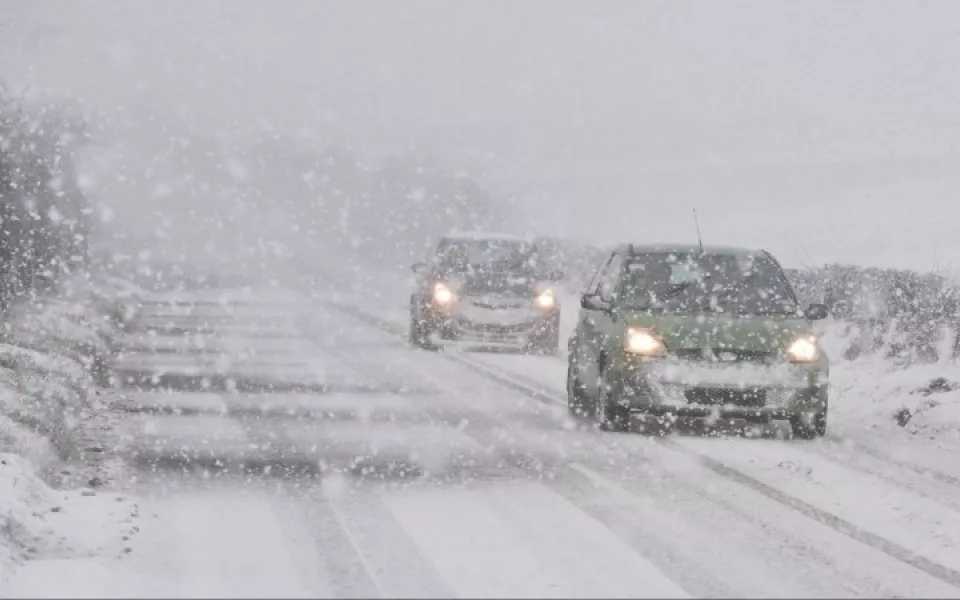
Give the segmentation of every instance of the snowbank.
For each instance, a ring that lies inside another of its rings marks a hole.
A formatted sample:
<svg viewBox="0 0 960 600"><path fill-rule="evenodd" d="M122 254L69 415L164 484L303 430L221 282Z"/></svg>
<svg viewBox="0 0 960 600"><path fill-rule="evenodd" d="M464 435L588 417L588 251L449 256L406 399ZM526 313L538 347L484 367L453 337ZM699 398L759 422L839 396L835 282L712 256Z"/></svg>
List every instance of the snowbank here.
<svg viewBox="0 0 960 600"><path fill-rule="evenodd" d="M832 410L836 422L847 428L899 430L931 439L960 442L960 364L953 358L934 363L919 363L899 362L885 357L882 352L865 354L853 360L843 359L847 349L858 342L856 328L840 323L832 323L825 326L822 337L832 360L831 374L833 403Z"/></svg>
<svg viewBox="0 0 960 600"><path fill-rule="evenodd" d="M65 281L55 295L16 304L7 312L0 342L0 495L0 583L16 562L37 553L56 556L58 552L81 551L90 545L70 538L70 532L85 523L96 521L95 514L72 509L74 504L92 505L91 496L78 492L54 492L45 482L99 487L116 475L120 460L113 458L116 450L113 405L115 396L103 387L109 357L123 329L124 322L132 316L139 290L117 279L97 281L79 277ZM84 538L90 532L78 532Z"/></svg>
<svg viewBox="0 0 960 600"><path fill-rule="evenodd" d="M31 558L51 559L109 555L123 556L128 550L128 540L140 530L135 522L139 514L138 507L125 496L88 489L69 491L54 490L45 483L28 460L18 455L0 453L0 591L16 566Z"/></svg>

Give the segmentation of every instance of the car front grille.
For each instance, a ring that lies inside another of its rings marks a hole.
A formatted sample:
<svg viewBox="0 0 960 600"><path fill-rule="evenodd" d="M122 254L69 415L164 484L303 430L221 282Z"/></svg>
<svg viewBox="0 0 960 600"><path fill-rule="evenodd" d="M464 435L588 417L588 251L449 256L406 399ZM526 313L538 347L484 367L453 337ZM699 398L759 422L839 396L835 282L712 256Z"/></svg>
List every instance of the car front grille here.
<svg viewBox="0 0 960 600"><path fill-rule="evenodd" d="M531 331L532 325L528 323L509 325L482 323L473 322L468 320L458 320L456 324L458 330L469 333L506 336L511 335L525 334Z"/></svg>
<svg viewBox="0 0 960 600"><path fill-rule="evenodd" d="M767 388L745 388L741 389L698 387L691 387L684 390L684 395L688 403L702 405L731 405L741 407L757 408L765 406L767 401Z"/></svg>
<svg viewBox="0 0 960 600"><path fill-rule="evenodd" d="M752 363L767 364L773 362L777 356L773 352L723 348L713 348L705 350L700 348L683 348L672 351L679 359L697 362L702 361L717 362Z"/></svg>

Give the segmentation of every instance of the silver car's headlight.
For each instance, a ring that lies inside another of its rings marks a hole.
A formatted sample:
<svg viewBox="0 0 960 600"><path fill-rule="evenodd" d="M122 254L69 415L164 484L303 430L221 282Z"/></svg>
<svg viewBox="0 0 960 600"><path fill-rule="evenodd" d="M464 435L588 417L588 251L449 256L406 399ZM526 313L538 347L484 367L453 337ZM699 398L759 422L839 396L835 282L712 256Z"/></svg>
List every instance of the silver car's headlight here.
<svg viewBox="0 0 960 600"><path fill-rule="evenodd" d="M434 286L432 296L433 300L437 305L444 306L449 306L455 299L455 294L446 284L437 282Z"/></svg>
<svg viewBox="0 0 960 600"><path fill-rule="evenodd" d="M543 291L535 297L535 303L538 308L545 309L553 309L556 305L556 298L553 291L548 289Z"/></svg>

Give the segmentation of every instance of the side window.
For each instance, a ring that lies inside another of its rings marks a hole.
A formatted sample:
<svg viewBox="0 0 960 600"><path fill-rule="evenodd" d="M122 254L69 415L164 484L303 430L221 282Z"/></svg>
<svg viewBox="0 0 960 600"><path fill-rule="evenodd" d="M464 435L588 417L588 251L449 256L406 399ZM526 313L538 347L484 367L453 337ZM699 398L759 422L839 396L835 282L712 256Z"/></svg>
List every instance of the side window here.
<svg viewBox="0 0 960 600"><path fill-rule="evenodd" d="M600 280L605 272L607 266L614 255L612 254L606 258L605 258L593 276L586 290L586 294L591 295L597 294Z"/></svg>
<svg viewBox="0 0 960 600"><path fill-rule="evenodd" d="M623 257L618 254L614 254L600 278L598 292L603 300L612 300L616 291L616 288L621 276L623 261Z"/></svg>

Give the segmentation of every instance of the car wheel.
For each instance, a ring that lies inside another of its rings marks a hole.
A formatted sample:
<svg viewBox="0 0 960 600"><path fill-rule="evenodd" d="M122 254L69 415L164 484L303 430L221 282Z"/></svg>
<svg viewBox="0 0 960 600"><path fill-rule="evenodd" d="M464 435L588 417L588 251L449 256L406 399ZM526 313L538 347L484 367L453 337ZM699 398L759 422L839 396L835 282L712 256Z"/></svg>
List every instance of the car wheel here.
<svg viewBox="0 0 960 600"><path fill-rule="evenodd" d="M557 333L553 332L546 335L542 338L538 339L528 347L528 351L534 354L545 356L556 356L559 351L559 337Z"/></svg>
<svg viewBox="0 0 960 600"><path fill-rule="evenodd" d="M602 371L598 385L599 391L597 400L596 411L601 429L605 431L627 431L629 424L629 409L619 402L619 395L612 385L608 383L605 375Z"/></svg>
<svg viewBox="0 0 960 600"><path fill-rule="evenodd" d="M827 411L825 406L824 408L816 412L810 417L809 421L803 418L804 414L796 414L791 416L789 420L793 437L801 439L815 439L825 436L827 425Z"/></svg>
<svg viewBox="0 0 960 600"><path fill-rule="evenodd" d="M649 436L660 437L668 436L673 431L674 423L668 416L661 416L649 413L644 413L632 423L636 431Z"/></svg>
<svg viewBox="0 0 960 600"><path fill-rule="evenodd" d="M556 356L559 351L559 318L554 318L549 324L538 329L526 347L526 351L530 353L545 356Z"/></svg>
<svg viewBox="0 0 960 600"><path fill-rule="evenodd" d="M571 416L577 418L590 417L586 393L582 385L579 381L575 373L572 360L568 360L567 383L567 391L568 411Z"/></svg>
<svg viewBox="0 0 960 600"><path fill-rule="evenodd" d="M430 332L426 320L421 317L415 306L415 301L411 300L409 332L409 341L414 347L425 348L429 347L429 338Z"/></svg>

